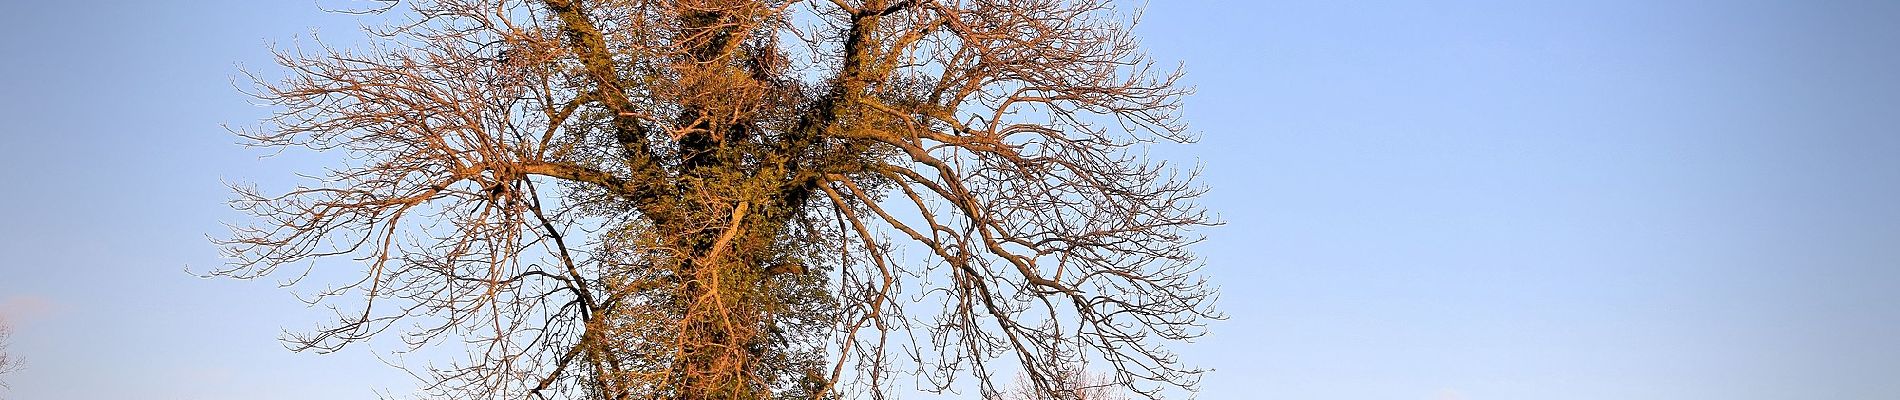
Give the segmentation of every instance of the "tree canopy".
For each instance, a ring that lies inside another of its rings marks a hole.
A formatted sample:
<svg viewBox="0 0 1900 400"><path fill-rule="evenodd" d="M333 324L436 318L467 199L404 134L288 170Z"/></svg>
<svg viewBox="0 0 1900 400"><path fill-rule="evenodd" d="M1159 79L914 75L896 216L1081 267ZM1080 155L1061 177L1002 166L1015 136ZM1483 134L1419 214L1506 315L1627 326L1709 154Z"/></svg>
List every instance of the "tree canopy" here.
<svg viewBox="0 0 1900 400"><path fill-rule="evenodd" d="M1158 68L1128 32L1138 12L1101 0L418 0L360 12L400 13L393 23L368 28L372 41L355 49L319 45L278 52L284 78L259 78L249 94L277 108L272 118L237 134L259 148L308 148L348 158L307 185L278 194L240 185L234 206L255 218L220 241L234 261L216 274L254 279L330 257L361 261L356 278L319 289L312 301L338 309L336 322L287 339L299 350L333 351L391 331L412 346L464 344L466 361L422 368L429 395L459 397L747 399L886 398L911 377L925 390L950 390L967 377L987 399L1001 395L991 376L1019 371L1044 394L1065 391L1064 366L1090 363L1111 374L1107 382L1151 398L1195 385L1199 373L1164 346L1203 334L1215 291L1198 272L1194 229L1217 223L1193 202L1204 191L1185 170L1144 157L1150 143L1193 141L1181 115L1180 69Z"/></svg>

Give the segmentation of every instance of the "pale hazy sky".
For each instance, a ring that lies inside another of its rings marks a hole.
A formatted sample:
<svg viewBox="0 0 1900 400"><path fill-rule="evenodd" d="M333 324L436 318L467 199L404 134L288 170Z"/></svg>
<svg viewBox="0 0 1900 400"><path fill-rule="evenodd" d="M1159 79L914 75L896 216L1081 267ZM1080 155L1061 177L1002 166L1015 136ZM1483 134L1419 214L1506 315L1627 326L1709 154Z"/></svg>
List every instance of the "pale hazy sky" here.
<svg viewBox="0 0 1900 400"><path fill-rule="evenodd" d="M1154 156L1203 164L1212 191L1204 201L1227 221L1201 248L1231 320L1214 324L1212 337L1181 348L1192 362L1210 368L1202 399L1521 399L1900 399L1900 19L1900 1L1463 1L1407 2L1154 0L1139 31L1155 57L1184 62L1199 93L1189 100L1188 118L1205 138L1199 145L1156 148ZM404 393L413 381L361 349L326 355L288 353L275 339L283 329L305 329L324 318L269 282L201 280L183 271L219 264L208 239L233 220L222 181L276 183L316 166L309 157L257 158L218 126L249 123L261 114L229 83L239 64L268 70L266 46L317 30L334 39L355 37L351 17L325 14L300 0L172 2L18 1L0 7L0 313L18 325L11 351L30 362L0 397L23 399L320 399L372 397L372 388Z"/></svg>

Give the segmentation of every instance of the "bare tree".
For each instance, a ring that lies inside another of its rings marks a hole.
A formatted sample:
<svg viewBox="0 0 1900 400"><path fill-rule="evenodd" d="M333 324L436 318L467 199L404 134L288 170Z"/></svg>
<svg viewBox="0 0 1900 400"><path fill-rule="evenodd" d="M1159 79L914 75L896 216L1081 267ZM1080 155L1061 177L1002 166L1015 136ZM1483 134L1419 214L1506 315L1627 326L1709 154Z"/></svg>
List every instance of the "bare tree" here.
<svg viewBox="0 0 1900 400"><path fill-rule="evenodd" d="M1014 383L1006 395L1006 400L1128 400L1121 385L1116 382L1113 375L1102 373L1090 373L1076 365L1068 368L1050 371L1053 375L1049 377L1053 388L1037 385L1029 379L1027 374L1018 374Z"/></svg>
<svg viewBox="0 0 1900 400"><path fill-rule="evenodd" d="M309 185L277 194L240 186L234 206L257 219L221 241L233 262L214 274L249 279L302 267L333 257L361 261L358 277L317 291L312 301L337 309L337 323L287 338L296 350L334 351L395 328L410 347L465 342L468 360L425 369L430 395L455 397L740 399L886 397L905 374L928 390L954 390L968 376L985 398L1000 395L990 376L998 362L1022 366L1030 383L1049 392L1061 385L1052 366L1094 360L1113 367L1116 384L1150 398L1172 388L1194 389L1199 373L1161 345L1202 335L1215 291L1198 274L1192 229L1214 223L1192 201L1203 191L1187 173L1141 155L1149 142L1193 140L1180 120L1179 71L1155 68L1128 32L1136 14L1103 0L419 0L365 12L408 9L395 23L369 29L373 42L356 50L319 46L277 53L287 78L259 78L250 94L279 109L264 125L237 133L255 147L313 149L350 158Z"/></svg>
<svg viewBox="0 0 1900 400"><path fill-rule="evenodd" d="M12 331L11 327L4 318L0 318L0 388L8 388L5 376L18 371L24 367L23 363L9 351L10 342Z"/></svg>

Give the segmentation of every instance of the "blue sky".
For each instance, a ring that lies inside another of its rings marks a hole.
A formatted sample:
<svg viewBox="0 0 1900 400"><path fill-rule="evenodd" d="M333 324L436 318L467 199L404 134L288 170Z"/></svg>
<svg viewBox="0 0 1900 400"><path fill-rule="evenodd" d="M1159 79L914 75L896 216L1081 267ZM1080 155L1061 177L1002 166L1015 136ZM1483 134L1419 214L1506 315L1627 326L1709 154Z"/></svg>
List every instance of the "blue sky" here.
<svg viewBox="0 0 1900 400"><path fill-rule="evenodd" d="M1329 1L1154 1L1139 32L1157 59L1184 62L1199 93L1189 100L1188 119L1205 138L1199 145L1156 147L1156 157L1200 163L1213 190L1204 201L1227 221L1201 248L1229 315L1205 341L1177 347L1208 368L1202 399L1900 399L1900 72L1900 3L1836 1L1345 2ZM224 181L278 183L317 164L319 157L256 158L218 125L249 123L262 114L230 84L238 64L268 69L266 45L318 30L335 39L355 36L350 17L322 14L308 1L207 1L186 3L67 1L8 4L0 15L0 207L0 312L18 325L11 350L31 363L0 395L22 399L364 399L377 387L401 393L413 383L362 349L327 355L290 353L275 340L281 330L306 328L324 318L270 283L197 279L183 269L217 266L216 249L206 240L238 217L224 206Z"/></svg>

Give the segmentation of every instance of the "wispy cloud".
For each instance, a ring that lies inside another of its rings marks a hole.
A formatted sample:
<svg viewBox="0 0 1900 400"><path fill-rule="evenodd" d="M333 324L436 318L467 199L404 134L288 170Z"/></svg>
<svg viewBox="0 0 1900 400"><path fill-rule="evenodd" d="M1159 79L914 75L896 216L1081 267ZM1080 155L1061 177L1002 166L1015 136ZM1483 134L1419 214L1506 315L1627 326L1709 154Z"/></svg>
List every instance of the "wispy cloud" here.
<svg viewBox="0 0 1900 400"><path fill-rule="evenodd" d="M59 310L58 303L44 296L28 294L29 295L11 295L0 301L0 318L17 324L27 320L48 316Z"/></svg>
<svg viewBox="0 0 1900 400"><path fill-rule="evenodd" d="M1467 398L1462 391L1451 389L1443 389L1438 391L1436 395L1431 398L1435 400L1466 400Z"/></svg>

